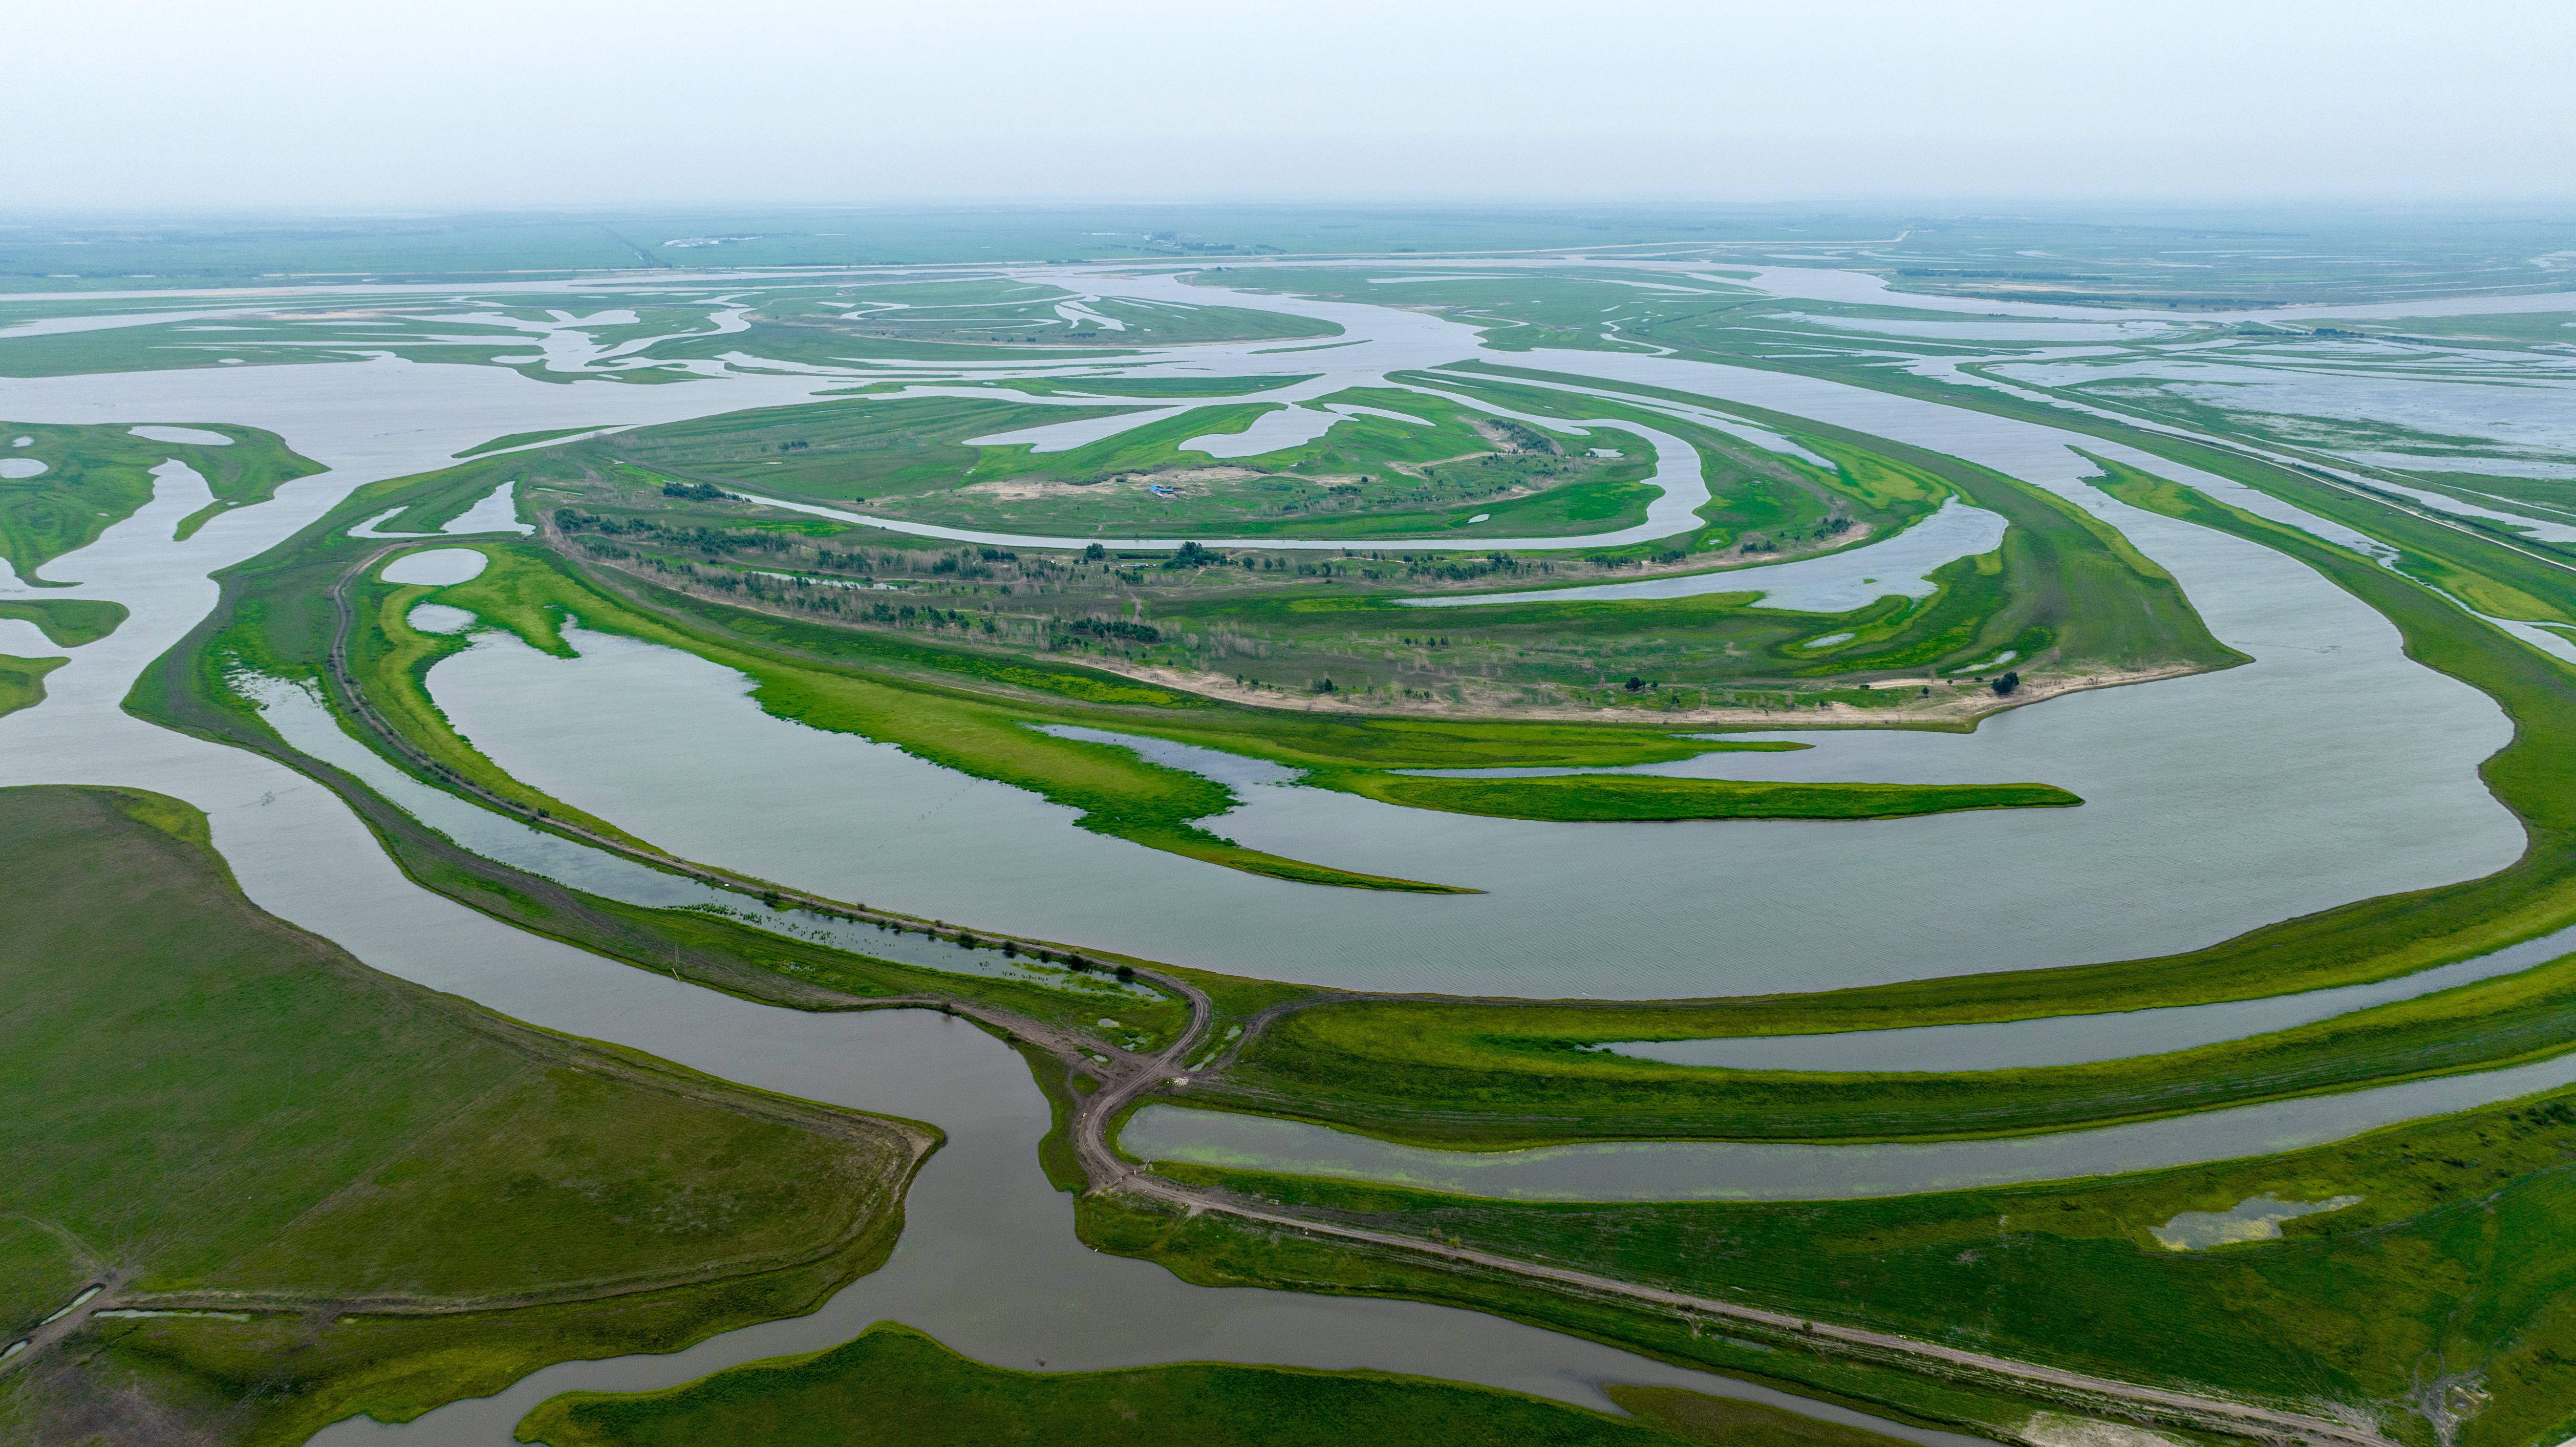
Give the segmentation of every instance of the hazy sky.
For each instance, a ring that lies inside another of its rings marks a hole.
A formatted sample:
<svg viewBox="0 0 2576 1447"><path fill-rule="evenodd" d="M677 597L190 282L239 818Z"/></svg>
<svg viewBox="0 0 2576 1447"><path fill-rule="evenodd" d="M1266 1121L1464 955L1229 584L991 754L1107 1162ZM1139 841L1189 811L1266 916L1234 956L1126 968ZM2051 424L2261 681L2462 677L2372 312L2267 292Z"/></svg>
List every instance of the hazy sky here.
<svg viewBox="0 0 2576 1447"><path fill-rule="evenodd" d="M2118 200L2568 199L2576 196L2576 3L2273 2L1621 3L1294 0L1116 3L487 0L228 4L67 0L13 7L0 82L0 208L399 204L512 206L633 202L1763 200L1935 199Z"/></svg>

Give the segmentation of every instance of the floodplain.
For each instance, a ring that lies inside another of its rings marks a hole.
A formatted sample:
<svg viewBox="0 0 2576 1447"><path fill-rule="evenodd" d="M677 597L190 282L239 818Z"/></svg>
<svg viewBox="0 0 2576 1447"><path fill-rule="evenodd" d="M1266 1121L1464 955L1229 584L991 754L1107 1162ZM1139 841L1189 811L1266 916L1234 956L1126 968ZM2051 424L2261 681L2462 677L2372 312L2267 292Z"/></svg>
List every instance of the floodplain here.
<svg viewBox="0 0 2576 1447"><path fill-rule="evenodd" d="M95 1042L49 1025L19 1148L61 1197L14 1199L7 1420L47 1443L187 1416L226 1441L369 1441L417 1415L423 1440L806 1440L800 1414L868 1415L882 1370L918 1378L907 1440L1075 1430L1116 1398L1142 1435L1238 1436L1249 1401L1367 1432L1604 1441L2293 1440L2333 1447L2546 1447L2576 1428L2562 1359L2567 959L2408 988L2576 925L2564 735L2576 705L2576 527L2560 516L2563 291L2508 283L2448 240L2333 239L2451 297L2401 300L2289 256L2181 275L2067 235L1976 226L1889 244L1676 240L1602 256L1265 258L1267 251L773 276L361 283L318 304L11 299L0 617L0 813L14 867L80 875L16 894L11 957L36 1010L234 1046L307 1083L280 1102L155 1045L150 1089L215 1111L274 1201L207 1171L188 1230L94 1216L100 1202L186 1203L109 1181L67 1141L155 1138ZM1461 1162L1518 1149L2037 1152L2124 1130L2222 1142L2185 1155L1838 1200L1510 1199L1182 1150L1168 1123L1210 1116ZM1730 1068L1621 1054L1619 1045L1989 1026L2369 988L2366 1004L2172 1048L1983 1069ZM137 986L143 956L270 972L248 998L376 1019L263 1047L294 1019ZM2007 239L2081 251L2102 275L2023 275ZM351 1086L358 1059L412 1061L400 1109ZM2347 1123L2280 1140L2219 1129L2258 1111ZM421 426L390 441L366 419L409 398ZM594 1303L649 1284L654 1308L610 1319Z"/></svg>

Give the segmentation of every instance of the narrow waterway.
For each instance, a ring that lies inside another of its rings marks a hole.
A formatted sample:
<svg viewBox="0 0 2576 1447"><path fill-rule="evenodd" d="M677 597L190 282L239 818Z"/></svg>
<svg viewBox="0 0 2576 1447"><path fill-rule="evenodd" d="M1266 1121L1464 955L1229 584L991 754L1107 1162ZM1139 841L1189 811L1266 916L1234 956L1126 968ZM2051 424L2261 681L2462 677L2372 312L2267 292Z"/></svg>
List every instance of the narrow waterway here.
<svg viewBox="0 0 2576 1447"><path fill-rule="evenodd" d="M1676 1141L1598 1143L1494 1152L1456 1151L1398 1144L1302 1122L1157 1104L1139 1110L1120 1133L1121 1148L1142 1159L1362 1181L1454 1194L1534 1201L1784 1201L1864 1198L2112 1175L2277 1154L2332 1142L2405 1121L2462 1111L2576 1084L2576 1053L2513 1068L2253 1105L2099 1129L1976 1141L1835 1145Z"/></svg>

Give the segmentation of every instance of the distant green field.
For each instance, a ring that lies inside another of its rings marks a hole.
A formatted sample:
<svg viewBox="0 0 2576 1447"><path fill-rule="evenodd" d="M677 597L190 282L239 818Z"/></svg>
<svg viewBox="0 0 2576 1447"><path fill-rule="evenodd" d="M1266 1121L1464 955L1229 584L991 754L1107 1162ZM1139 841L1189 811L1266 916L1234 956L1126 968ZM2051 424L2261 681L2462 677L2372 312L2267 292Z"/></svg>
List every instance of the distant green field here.
<svg viewBox="0 0 2576 1447"><path fill-rule="evenodd" d="M827 1352L745 1364L678 1387L642 1394L572 1393L546 1400L521 1421L515 1439L558 1447L691 1447L719 1441L735 1447L965 1447L1024 1440L1080 1447L1189 1443L1212 1447L1345 1447L1349 1444L1416 1443L1428 1447L1668 1447L1688 1441L1734 1447L1892 1447L1894 1438L1821 1423L1763 1406L1669 1389L1609 1388L1636 1416L1624 1419L1513 1393L1416 1377L1195 1363L1108 1371L1045 1374L992 1367L955 1354L924 1334L889 1321Z"/></svg>
<svg viewBox="0 0 2576 1447"><path fill-rule="evenodd" d="M752 1094L637 1057L534 1031L366 969L334 946L263 913L240 896L195 810L160 795L25 787L0 792L0 1011L10 1022L0 1129L0 1332L22 1333L88 1283L112 1279L118 1303L214 1306L249 1316L95 1320L0 1384L0 1437L48 1439L63 1404L136 1393L130 1411L190 1402L234 1413L239 1442L287 1443L361 1408L395 1417L496 1387L545 1362L613 1350L662 1350L734 1324L792 1312L890 1250L904 1185L925 1141L910 1128Z"/></svg>
<svg viewBox="0 0 2576 1447"><path fill-rule="evenodd" d="M486 212L339 218L288 214L166 218L139 236L131 225L51 221L16 232L0 247L0 271L11 291L187 286L250 281L275 273L360 273L388 280L602 269L1034 262L1055 258L1194 261L1220 266L1274 253L1346 253L1791 239L1808 245L1819 222L1833 235L1885 238L1904 224L1896 216L1830 217L1784 214L1773 208L1642 206L1425 209L1227 204L1036 207L839 207L724 210L680 208L583 214ZM716 245L672 246L699 238L728 238Z"/></svg>
<svg viewBox="0 0 2576 1447"><path fill-rule="evenodd" d="M1040 281L989 279L865 285L763 303L759 315L763 320L823 332L851 352L864 355L875 338L970 343L1059 343L1146 346L1242 341L1295 340L1341 335L1338 325L1285 313L1209 304L1182 305L1117 297L1091 298Z"/></svg>

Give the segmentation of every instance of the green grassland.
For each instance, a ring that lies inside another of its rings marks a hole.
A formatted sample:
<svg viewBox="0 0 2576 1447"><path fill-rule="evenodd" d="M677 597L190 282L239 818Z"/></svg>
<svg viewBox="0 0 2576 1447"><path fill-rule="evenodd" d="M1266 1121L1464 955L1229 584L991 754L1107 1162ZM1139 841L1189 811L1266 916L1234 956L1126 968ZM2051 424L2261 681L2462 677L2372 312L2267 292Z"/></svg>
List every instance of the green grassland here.
<svg viewBox="0 0 2576 1447"><path fill-rule="evenodd" d="M12 1038L0 1149L14 1166L0 1197L12 1230L0 1240L0 1317L17 1333L60 1306L85 1282L108 1281L118 1302L248 1315L91 1321L62 1345L15 1365L0 1410L35 1437L69 1400L124 1401L124 1408L220 1402L231 1441L287 1443L358 1409L397 1415L492 1389L539 1365L620 1341L655 1350L809 1302L890 1250L903 1186L929 1139L927 1130L754 1094L634 1055L538 1032L368 970L333 946L264 914L239 895L196 810L157 795L39 787L0 791L0 852L13 882L0 907L0 983Z"/></svg>
<svg viewBox="0 0 2576 1447"><path fill-rule="evenodd" d="M1398 1252L1370 1250L1209 1211L1188 1212L1144 1198L1093 1192L1077 1201L1077 1226L1084 1241L1104 1251L1151 1260L1192 1284L1416 1299L1488 1312L1691 1367L1764 1384L1904 1422L2013 1441L2044 1403L1987 1382L1947 1379L1850 1354L1819 1351L1807 1339L1780 1336L1554 1291L1520 1279L1466 1272ZM1251 1179L1163 1167L1176 1177L1250 1188ZM1610 1394L1635 1411L1662 1405L1614 1387ZM1805 1419L1782 1413L1773 1418L1805 1425ZM1331 1189L1300 1180L1296 1190ZM1658 1425L1680 1426L1674 1417L1658 1417ZM1747 1432L1758 1443L1768 1434Z"/></svg>
<svg viewBox="0 0 2576 1447"><path fill-rule="evenodd" d="M0 479L0 554L23 580L45 586L36 571L53 558L86 546L153 498L152 468L169 459L181 460L205 478L215 501L178 525L183 538L219 510L267 500L281 483L323 470L318 465L295 454L273 433L225 424L180 424L232 437L230 445L176 444L139 439L121 425L59 425L0 422L0 433L35 438L30 447L9 449L8 456L43 461L48 470L32 478Z"/></svg>
<svg viewBox="0 0 2576 1447"><path fill-rule="evenodd" d="M40 704L45 696L44 678L51 672L69 662L68 658L27 659L0 654L0 716Z"/></svg>
<svg viewBox="0 0 2576 1447"><path fill-rule="evenodd" d="M2457 1447L2523 1447L2554 1442L2576 1429L2576 1274L2559 1245L2576 1226L2576 1095L2559 1094L2400 1127L2298 1153L2135 1176L1861 1201L1764 1204L1530 1204L1167 1165L1165 1173L1345 1222L1598 1271L1609 1275L2081 1370L2311 1410L2328 1401L2363 1410L2405 1442L2436 1440L2421 1410L2438 1403L2460 1412ZM2171 1250L2149 1233L2183 1211L2224 1212L2254 1197L2317 1203L2348 1195L2359 1204L2281 1223L2281 1237L2190 1251ZM1250 1243L1173 1229L1163 1242L1130 1241L1125 1248L1205 1271L1221 1259L1239 1280L1287 1274ZM1337 1268L1344 1289L1375 1291L1379 1264L1352 1256ZM1768 1363L1779 1374L1807 1368L1815 1359L1780 1349ZM1460 1278L1438 1298L1490 1296L1489 1285Z"/></svg>
<svg viewBox="0 0 2576 1447"><path fill-rule="evenodd" d="M115 601L59 598L0 601L0 617L34 622L50 641L62 647L80 647L109 635L130 615L126 606Z"/></svg>
<svg viewBox="0 0 2576 1447"><path fill-rule="evenodd" d="M1639 1414L1626 1420L1513 1393L1416 1377L1198 1363L1119 1370L1053 1374L995 1368L957 1355L927 1336L894 1323L879 1323L848 1344L817 1353L745 1364L672 1389L640 1394L572 1393L546 1400L520 1422L516 1440L560 1447L672 1447L720 1440L741 1447L951 1447L1027 1439L1080 1447L1183 1442L1291 1447L1406 1442L1462 1447L1574 1446L1667 1447L1680 1442L1722 1442L1731 1447L1886 1447L1888 1437L1808 1421L1785 1412L1668 1389L1627 1389L1619 1399Z"/></svg>
<svg viewBox="0 0 2576 1447"><path fill-rule="evenodd" d="M1499 817L1560 820L1875 819L1981 809L2074 806L2083 800L2065 790L2038 784L1954 785L1799 784L1592 774L1512 779L1432 778L1377 775L1356 790L1365 796L1408 807Z"/></svg>
<svg viewBox="0 0 2576 1447"><path fill-rule="evenodd" d="M203 322L185 320L0 340L0 376L35 377L209 368L233 365L305 365L361 362L385 353L416 362L497 365L503 356L528 356L532 344L528 333L460 320L415 318L390 310L373 312L381 324L364 332L316 326L296 316L234 318L210 335ZM538 380L571 381L572 375L546 372L540 363L511 368ZM642 372L610 375L640 381L667 380L671 373L646 368ZM689 316L702 322L703 311Z"/></svg>
<svg viewBox="0 0 2576 1447"><path fill-rule="evenodd" d="M681 586L861 627L932 633L958 625L982 647L1095 657L1193 673L1219 692L1254 685L1296 698L1330 681L1343 699L1382 709L1473 713L1540 708L1649 712L1687 707L1789 708L1838 687L1837 700L1887 708L1901 700L1857 685L1959 669L2012 647L2024 672L2037 663L2070 671L2225 664L2240 657L2212 641L2173 581L2103 525L2058 500L1942 458L1900 460L1848 438L1812 439L1836 464L1829 472L1764 453L1712 431L1657 418L1702 450L1716 492L1699 532L1670 544L1556 555L1432 549L1115 555L1089 560L1026 550L937 548L857 527L834 538L813 518L787 522L742 504L663 496L662 474L615 467L586 472L570 458L546 466L550 501L580 498L557 518L584 554L673 577ZM1827 549L1911 523L1958 491L2013 523L2002 552L1944 566L1929 599L1886 598L1843 616L1768 611L1742 593L1657 602L1531 602L1432 615L1396 606L1403 596L1633 579L1641 568L1687 572ZM1551 394L1517 387L1499 395L1507 406L1562 406ZM1580 488L1557 488L1523 500L1549 506ZM832 582L877 584L876 593L852 594ZM1662 687L1627 690L1630 676ZM1811 638L1852 635L1818 648Z"/></svg>
<svg viewBox="0 0 2576 1447"><path fill-rule="evenodd" d="M1076 535L1273 535L1365 538L1466 529L1468 517L1486 513L1485 536L1592 532L1634 524L1655 492L1642 484L1654 456L1637 438L1611 434L1563 440L1522 424L1498 422L1445 399L1399 389L1357 389L1324 399L1424 417L1427 427L1369 414L1346 419L1312 442L1256 457L1222 460L1178 447L1190 439L1239 431L1279 404L1222 401L1063 452L1036 453L1026 445L967 447L964 439L1118 414L1123 409L1046 406L974 398L862 399L751 412L637 430L573 449L596 468L625 461L686 480L831 501L863 501L888 516L952 526ZM1586 456L1595 445L1620 451L1617 460ZM1178 496L1158 497L1147 484L1171 486Z"/></svg>

